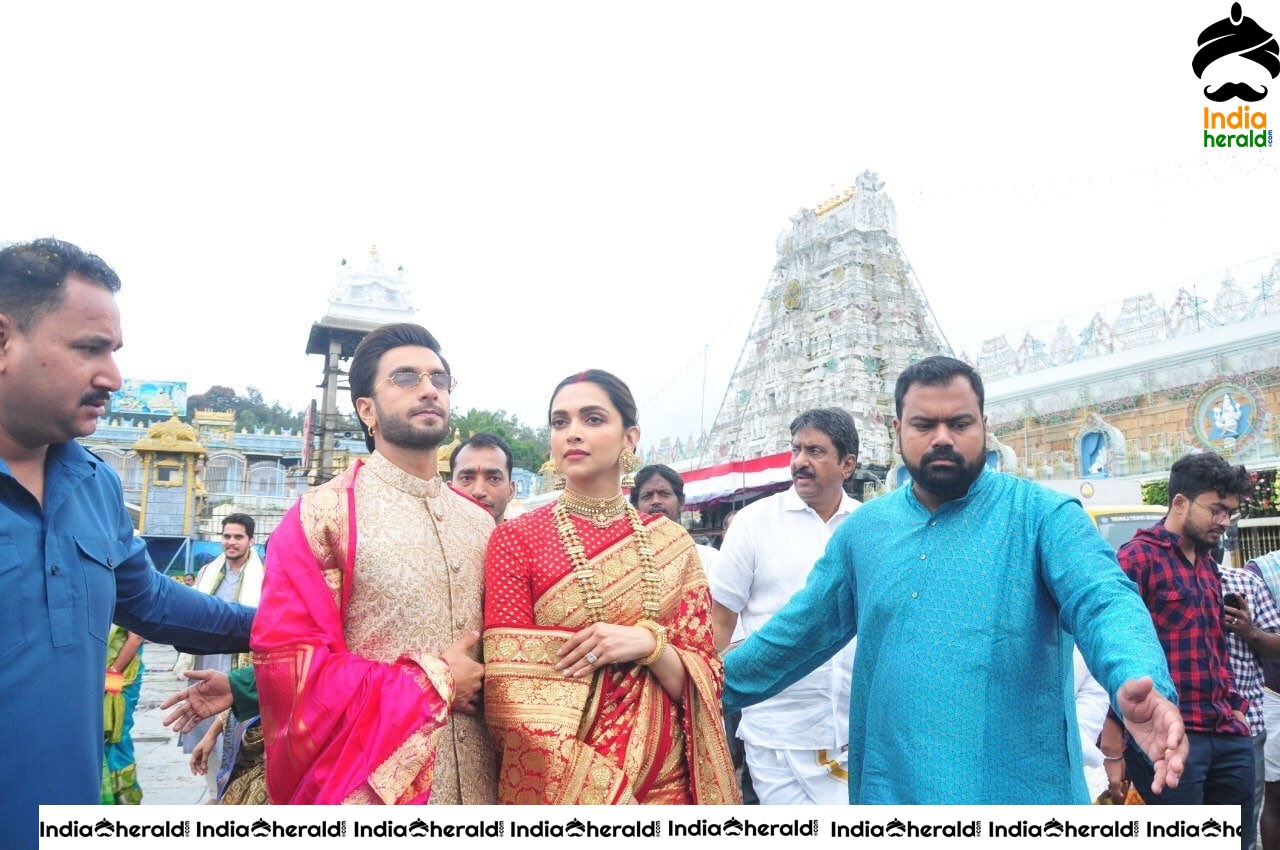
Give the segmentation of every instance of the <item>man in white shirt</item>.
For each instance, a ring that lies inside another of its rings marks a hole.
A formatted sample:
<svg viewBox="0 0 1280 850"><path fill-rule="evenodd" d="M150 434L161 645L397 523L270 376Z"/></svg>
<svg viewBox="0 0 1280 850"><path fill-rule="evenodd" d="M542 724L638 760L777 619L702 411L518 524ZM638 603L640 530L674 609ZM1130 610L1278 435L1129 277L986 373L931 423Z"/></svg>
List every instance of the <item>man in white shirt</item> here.
<svg viewBox="0 0 1280 850"><path fill-rule="evenodd" d="M1074 650L1074 688L1077 721L1082 751L1084 776L1091 800L1096 800L1102 792L1108 790L1109 782L1104 765L1107 759L1097 744L1110 706L1109 696L1099 682L1093 677L1077 646ZM1119 756L1108 760L1119 760Z"/></svg>
<svg viewBox="0 0 1280 850"><path fill-rule="evenodd" d="M846 495L843 484L855 471L859 439L852 416L837 407L806 410L791 423L792 488L741 508L725 537L714 572L709 573L717 647L724 649L739 624L744 637L761 628L805 583L812 567L822 554L831 535L860 503ZM744 710L737 734L746 743L746 761L760 804L847 804L848 729L849 695L854 642L812 673L774 697Z"/></svg>

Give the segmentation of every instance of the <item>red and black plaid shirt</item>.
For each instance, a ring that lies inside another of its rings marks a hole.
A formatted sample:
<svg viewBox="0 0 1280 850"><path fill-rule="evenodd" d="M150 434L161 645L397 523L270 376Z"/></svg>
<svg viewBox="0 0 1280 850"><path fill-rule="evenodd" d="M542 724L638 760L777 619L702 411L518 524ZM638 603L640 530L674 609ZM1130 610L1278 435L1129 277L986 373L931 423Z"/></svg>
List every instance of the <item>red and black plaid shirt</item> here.
<svg viewBox="0 0 1280 850"><path fill-rule="evenodd" d="M1207 550L1198 549L1195 564L1190 563L1180 548L1181 536L1167 530L1162 519L1157 525L1140 531L1117 551L1120 565L1137 586L1148 608L1167 657L1170 673L1176 686L1182 718L1187 731L1248 735L1247 726L1232 715L1233 709L1244 713L1248 704L1236 691L1229 666L1222 621L1222 597L1218 568Z"/></svg>

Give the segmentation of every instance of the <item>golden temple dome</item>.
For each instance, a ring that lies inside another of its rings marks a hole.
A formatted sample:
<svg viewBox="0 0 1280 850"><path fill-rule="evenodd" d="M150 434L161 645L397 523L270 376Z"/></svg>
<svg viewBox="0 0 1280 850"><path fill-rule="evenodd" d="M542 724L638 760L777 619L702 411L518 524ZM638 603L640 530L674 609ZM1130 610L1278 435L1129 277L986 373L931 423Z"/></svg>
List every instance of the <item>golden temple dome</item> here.
<svg viewBox="0 0 1280 850"><path fill-rule="evenodd" d="M198 442L196 428L183 422L175 414L168 420L156 423L148 428L147 436L133 444L132 449L137 450L205 454L205 448Z"/></svg>

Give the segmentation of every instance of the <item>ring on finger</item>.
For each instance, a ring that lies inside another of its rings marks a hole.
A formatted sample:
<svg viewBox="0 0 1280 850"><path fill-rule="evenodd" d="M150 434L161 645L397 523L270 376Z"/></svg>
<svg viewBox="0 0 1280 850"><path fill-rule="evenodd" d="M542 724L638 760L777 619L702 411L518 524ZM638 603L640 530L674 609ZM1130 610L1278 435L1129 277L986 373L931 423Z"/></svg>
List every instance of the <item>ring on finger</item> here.
<svg viewBox="0 0 1280 850"><path fill-rule="evenodd" d="M596 653L592 652L588 652L585 657L585 659L590 665L594 666L599 659Z"/></svg>

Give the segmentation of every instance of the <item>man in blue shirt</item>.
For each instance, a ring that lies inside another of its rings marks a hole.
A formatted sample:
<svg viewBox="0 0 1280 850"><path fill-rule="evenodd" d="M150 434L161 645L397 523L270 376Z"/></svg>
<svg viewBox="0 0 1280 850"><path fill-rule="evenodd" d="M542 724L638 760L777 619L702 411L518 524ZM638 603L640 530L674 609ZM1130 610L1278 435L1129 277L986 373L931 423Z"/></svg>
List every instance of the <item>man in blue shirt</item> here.
<svg viewBox="0 0 1280 850"><path fill-rule="evenodd" d="M1141 746L1153 760L1159 783L1176 786L1188 749L1165 659L1145 607L1108 546L1074 500L985 467L986 442L982 382L972 367L948 357L930 357L910 367L897 379L895 428L902 458L914 482L862 506L836 530L803 589L759 631L726 657L725 711L736 710L769 697L808 674L857 634L850 703L849 798L855 804L1052 804L1088 802L1075 714L1073 640Z"/></svg>
<svg viewBox="0 0 1280 850"><path fill-rule="evenodd" d="M44 239L0 249L0 605L0 719L5 734L0 756L0 848L36 848L38 804L92 804L98 802L103 752L102 702L107 638L112 622L149 638L191 650L213 652L247 651L253 610L220 602L169 580L154 569L125 509L120 482L112 469L74 441L91 433L121 381L113 356L121 344L120 318L113 294L121 285L115 273L99 258L63 241Z"/></svg>

